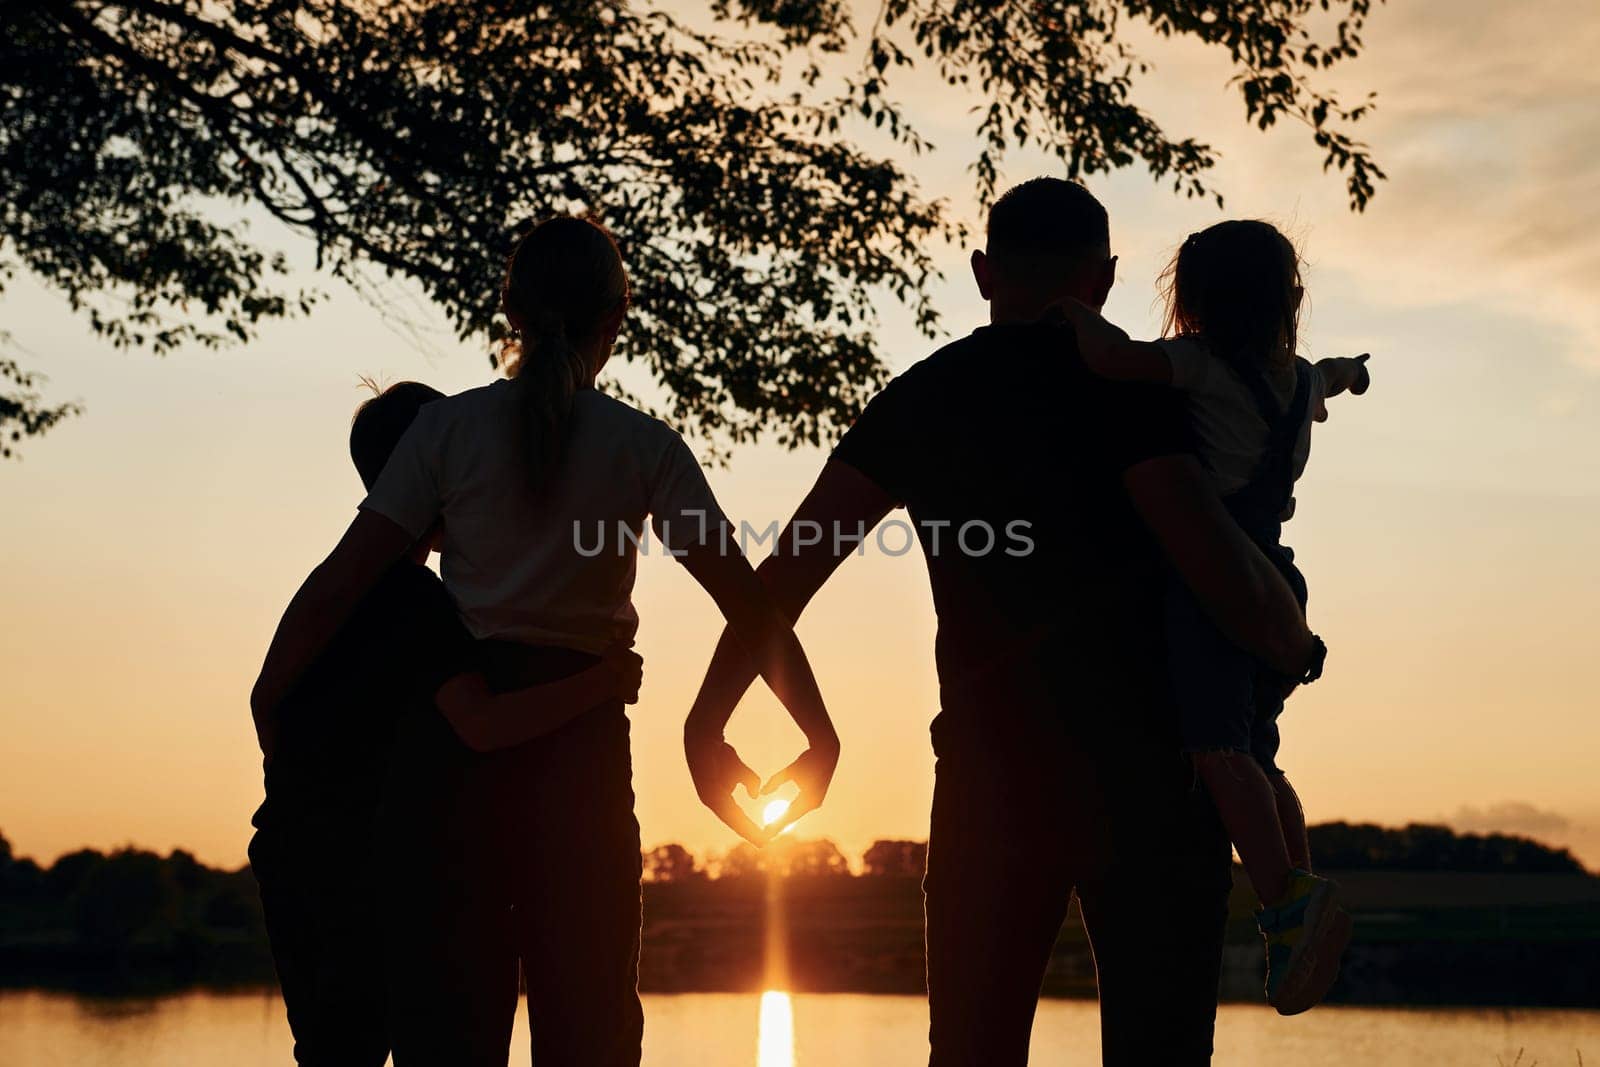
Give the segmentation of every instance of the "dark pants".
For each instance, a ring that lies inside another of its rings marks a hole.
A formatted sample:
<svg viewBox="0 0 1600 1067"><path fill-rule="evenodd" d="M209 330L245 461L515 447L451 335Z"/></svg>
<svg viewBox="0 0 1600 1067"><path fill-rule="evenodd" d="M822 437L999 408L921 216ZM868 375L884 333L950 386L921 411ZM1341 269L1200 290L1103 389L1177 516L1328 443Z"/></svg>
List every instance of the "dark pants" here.
<svg viewBox="0 0 1600 1067"><path fill-rule="evenodd" d="M359 803L331 802L315 810L290 815L267 803L256 814L257 831L249 846L250 865L259 887L269 941L293 1037L295 1062L306 1067L382 1067L389 1055L382 963L382 925L375 910L369 833L374 805L369 795Z"/></svg>
<svg viewBox="0 0 1600 1067"><path fill-rule="evenodd" d="M1040 986L1073 892L1077 890L1099 982L1103 1062L1111 1067L1209 1064L1232 868L1228 840L1205 793L1196 789L1187 761L1174 752L1141 764L1090 759L1084 747L1048 731L1009 741L939 738L936 733L937 768L925 889L932 1067L1010 1067L1025 1064Z"/></svg>
<svg viewBox="0 0 1600 1067"><path fill-rule="evenodd" d="M641 917L639 829L633 813L628 721L620 701L592 710L551 735L491 756L438 758L445 746L427 739L432 724L405 725L384 823L392 885L391 1024L397 1067L507 1063L519 965L525 982L535 1067L635 1067L640 1062L643 1018L636 986ZM490 643L488 670L496 688L509 689L565 676L591 661L577 652Z"/></svg>

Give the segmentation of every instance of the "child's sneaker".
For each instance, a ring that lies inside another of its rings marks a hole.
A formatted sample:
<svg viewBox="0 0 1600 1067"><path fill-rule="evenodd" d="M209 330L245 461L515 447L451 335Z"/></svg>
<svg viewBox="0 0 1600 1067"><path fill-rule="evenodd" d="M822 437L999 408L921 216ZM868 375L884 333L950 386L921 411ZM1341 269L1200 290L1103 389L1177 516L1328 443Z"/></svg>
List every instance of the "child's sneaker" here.
<svg viewBox="0 0 1600 1067"><path fill-rule="evenodd" d="M1307 1011L1321 1001L1338 976L1341 958L1351 936L1351 920L1338 901L1338 888L1334 882L1298 870L1292 873L1288 895L1274 906L1263 908L1256 917L1266 941L1268 969L1266 988L1268 1002L1285 1016Z"/></svg>

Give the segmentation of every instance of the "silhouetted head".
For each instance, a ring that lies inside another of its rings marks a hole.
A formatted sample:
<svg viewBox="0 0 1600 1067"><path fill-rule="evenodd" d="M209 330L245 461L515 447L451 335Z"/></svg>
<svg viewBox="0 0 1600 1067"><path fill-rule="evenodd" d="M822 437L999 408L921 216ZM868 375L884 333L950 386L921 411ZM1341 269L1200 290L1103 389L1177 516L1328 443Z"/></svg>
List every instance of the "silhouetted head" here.
<svg viewBox="0 0 1600 1067"><path fill-rule="evenodd" d="M1297 353L1299 317L1303 294L1299 256L1292 242L1271 224L1251 219L1221 222L1188 237L1163 275L1166 309L1165 336L1200 336L1218 356L1260 366L1287 366Z"/></svg>
<svg viewBox="0 0 1600 1067"><path fill-rule="evenodd" d="M1110 251L1108 215L1104 207L1081 183L1042 176L1019 184L1002 195L989 212L985 250L972 252L972 269L981 293L991 304L992 321L1031 321L1064 297L1072 297L1097 308L1102 307L1115 277L1115 260Z"/></svg>
<svg viewBox="0 0 1600 1067"><path fill-rule="evenodd" d="M503 351L503 366L512 377L525 421L525 443L531 485L540 489L562 456L575 393L590 386L609 357L630 301L629 281L618 249L609 232L592 220L562 216L542 222L521 239L509 258L502 293L503 308L513 332Z"/></svg>
<svg viewBox="0 0 1600 1067"><path fill-rule="evenodd" d="M366 488L371 489L399 441L416 417L422 406L444 397L438 390L417 382L401 382L381 390L375 383L367 381L376 395L359 406L352 420L349 446L352 459Z"/></svg>

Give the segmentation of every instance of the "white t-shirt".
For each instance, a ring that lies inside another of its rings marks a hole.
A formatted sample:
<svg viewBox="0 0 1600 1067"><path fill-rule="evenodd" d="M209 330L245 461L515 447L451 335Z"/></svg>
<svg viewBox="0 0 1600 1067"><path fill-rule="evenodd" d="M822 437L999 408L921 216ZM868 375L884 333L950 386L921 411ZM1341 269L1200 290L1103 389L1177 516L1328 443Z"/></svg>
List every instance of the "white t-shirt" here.
<svg viewBox="0 0 1600 1067"><path fill-rule="evenodd" d="M503 380L425 405L402 439L361 507L385 516L418 538L442 518L441 575L472 635L595 651L633 638L639 620L631 601L638 550L660 554L700 543L725 520L701 468L680 435L665 424L591 388L575 395L567 449L559 469L537 497L529 488L517 401L509 381ZM647 515L656 538L645 533Z"/></svg>
<svg viewBox="0 0 1600 1067"><path fill-rule="evenodd" d="M1192 425L1199 443L1201 455L1211 469L1219 492L1225 496L1245 488L1256 472L1270 439L1270 428L1262 418L1251 390L1227 362L1215 356L1196 338L1182 337L1156 342L1170 362L1172 386L1186 394ZM1309 460L1311 424L1324 406L1326 387L1320 372L1311 364L1311 393L1305 423L1300 429L1293 455L1293 475L1298 480ZM1285 374L1281 380L1269 381L1280 404L1287 405L1294 395L1295 379Z"/></svg>

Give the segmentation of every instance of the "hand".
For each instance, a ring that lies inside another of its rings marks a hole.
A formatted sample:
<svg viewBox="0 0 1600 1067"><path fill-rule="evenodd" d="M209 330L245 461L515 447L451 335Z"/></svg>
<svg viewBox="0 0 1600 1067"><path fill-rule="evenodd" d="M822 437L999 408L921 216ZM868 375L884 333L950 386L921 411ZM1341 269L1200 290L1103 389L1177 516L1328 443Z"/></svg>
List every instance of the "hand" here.
<svg viewBox="0 0 1600 1067"><path fill-rule="evenodd" d="M1349 390L1353 395L1362 395L1370 389L1371 378L1367 363L1370 358L1370 353L1365 353L1350 360L1353 365Z"/></svg>
<svg viewBox="0 0 1600 1067"><path fill-rule="evenodd" d="M607 674L613 686L613 696L630 705L637 705L642 681L643 659L628 646L617 644L606 649L599 665Z"/></svg>
<svg viewBox="0 0 1600 1067"><path fill-rule="evenodd" d="M688 765L699 799L729 827L758 848L765 846L769 838L738 805L733 798L735 787L742 785L751 799L755 798L760 784L759 776L747 766L720 734L702 734L686 730L684 741Z"/></svg>
<svg viewBox="0 0 1600 1067"><path fill-rule="evenodd" d="M791 781L799 787L799 792L780 818L766 828L767 835L774 837L806 814L820 806L824 800L840 756L840 745L838 737L834 736L817 742L786 768L773 776L762 788L761 795L769 795Z"/></svg>
<svg viewBox="0 0 1600 1067"><path fill-rule="evenodd" d="M1092 368L1102 365L1120 347L1130 343L1130 337L1124 330L1105 319L1097 310L1074 298L1067 297L1059 305L1065 311L1075 330L1081 355Z"/></svg>

